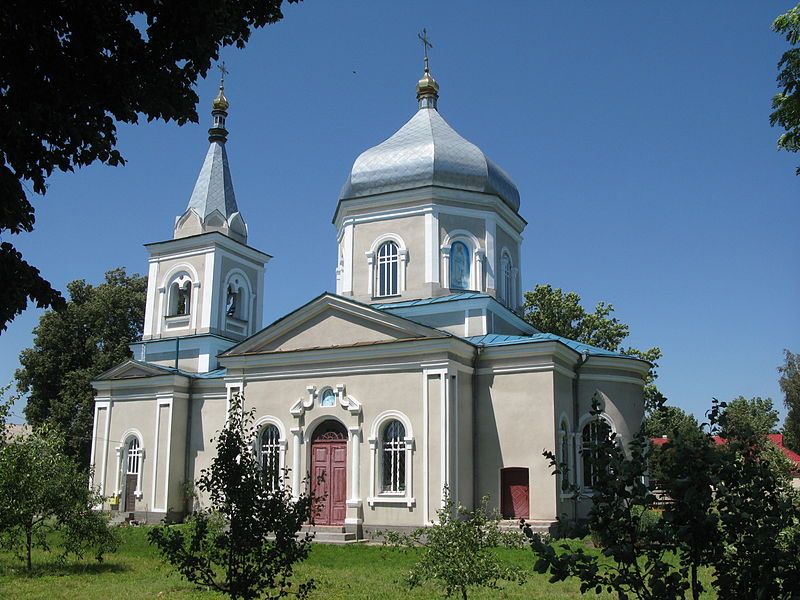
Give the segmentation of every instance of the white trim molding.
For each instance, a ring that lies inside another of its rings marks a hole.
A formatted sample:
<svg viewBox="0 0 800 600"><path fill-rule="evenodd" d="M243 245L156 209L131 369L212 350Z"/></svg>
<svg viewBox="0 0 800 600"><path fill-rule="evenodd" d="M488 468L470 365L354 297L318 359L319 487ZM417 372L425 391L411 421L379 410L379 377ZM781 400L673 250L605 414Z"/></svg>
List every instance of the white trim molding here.
<svg viewBox="0 0 800 600"><path fill-rule="evenodd" d="M369 446L370 450L370 481L368 503L371 507L377 504L402 504L410 508L414 506L416 501L413 495L413 463L414 437L410 419L402 412L395 410L386 410L378 415L373 421L370 430ZM385 423L396 419L402 424L405 430L405 435L403 439L404 463L404 492L383 492L379 483L382 479L381 460L379 455L382 451L381 433Z"/></svg>

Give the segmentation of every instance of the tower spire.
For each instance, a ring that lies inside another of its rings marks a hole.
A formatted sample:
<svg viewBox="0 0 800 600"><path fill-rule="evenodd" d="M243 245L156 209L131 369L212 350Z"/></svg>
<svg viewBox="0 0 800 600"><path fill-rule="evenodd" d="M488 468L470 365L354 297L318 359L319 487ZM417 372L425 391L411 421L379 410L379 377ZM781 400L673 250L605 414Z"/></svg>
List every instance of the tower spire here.
<svg viewBox="0 0 800 600"><path fill-rule="evenodd" d="M227 111L229 103L224 93L224 89L225 77L228 73L224 61L217 65L221 75L218 94L212 103L212 126L209 130L209 142L217 141L221 143L226 143L228 132L225 127L225 120L228 114Z"/></svg>
<svg viewBox="0 0 800 600"><path fill-rule="evenodd" d="M174 238L185 237L211 231L218 231L245 244L247 240L247 226L237 206L225 145L228 133L225 124L229 104L224 92L225 77L228 73L223 62L217 66L221 73L219 92L212 102L212 127L208 130L210 145L185 212L177 218L174 230Z"/></svg>
<svg viewBox="0 0 800 600"><path fill-rule="evenodd" d="M424 62L424 72L422 77L418 82L416 87L417 97L420 109L425 108L429 108L436 109L438 96L439 85L430 74L429 65L428 48L434 48L428 37L426 29L424 27L422 32L418 33L418 37L423 44Z"/></svg>

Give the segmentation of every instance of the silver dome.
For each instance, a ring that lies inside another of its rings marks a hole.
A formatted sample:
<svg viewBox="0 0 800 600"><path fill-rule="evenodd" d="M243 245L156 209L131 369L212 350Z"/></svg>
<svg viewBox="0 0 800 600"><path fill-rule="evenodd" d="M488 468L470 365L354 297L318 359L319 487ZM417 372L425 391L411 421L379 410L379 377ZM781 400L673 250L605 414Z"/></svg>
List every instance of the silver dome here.
<svg viewBox="0 0 800 600"><path fill-rule="evenodd" d="M480 192L497 195L514 211L518 211L520 204L519 191L509 176L476 146L456 133L434 108L423 107L400 129L388 139L380 144L363 152L355 161L350 174L340 193L340 200L433 185L449 188Z"/></svg>

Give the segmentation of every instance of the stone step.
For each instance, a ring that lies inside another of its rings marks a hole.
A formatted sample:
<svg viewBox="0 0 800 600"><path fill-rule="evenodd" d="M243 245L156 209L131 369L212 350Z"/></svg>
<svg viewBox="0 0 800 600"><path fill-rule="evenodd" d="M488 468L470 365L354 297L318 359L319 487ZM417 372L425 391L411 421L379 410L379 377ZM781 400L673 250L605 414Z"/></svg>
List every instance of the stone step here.
<svg viewBox="0 0 800 600"><path fill-rule="evenodd" d="M336 544L342 544L355 543L363 540L358 540L355 532L347 532L345 526L311 525L306 525L301 528L302 533L310 532L314 534L313 542L317 543Z"/></svg>
<svg viewBox="0 0 800 600"><path fill-rule="evenodd" d="M530 526L533 532L538 533L554 533L558 525L558 520L537 520L525 519L526 523ZM521 531L520 526L520 520L516 519L517 520L501 520L499 526L502 531Z"/></svg>

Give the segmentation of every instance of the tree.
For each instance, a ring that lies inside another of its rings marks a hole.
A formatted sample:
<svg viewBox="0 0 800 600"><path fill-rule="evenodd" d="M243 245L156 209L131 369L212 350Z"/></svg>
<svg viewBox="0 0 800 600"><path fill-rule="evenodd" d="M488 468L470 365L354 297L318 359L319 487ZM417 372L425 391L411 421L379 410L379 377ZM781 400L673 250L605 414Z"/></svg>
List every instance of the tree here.
<svg viewBox="0 0 800 600"><path fill-rule="evenodd" d="M523 318L538 330L564 337L614 352L619 352L645 360L652 363L645 385L644 393L646 404L651 411L662 397L655 385L657 362L663 355L657 346L644 351L630 347L624 350L621 343L629 336L629 327L613 316L614 306L601 301L596 306L594 312L590 313L582 306L580 296L574 292L565 292L548 284L539 284L531 291L525 292L525 301L523 307Z"/></svg>
<svg viewBox="0 0 800 600"><path fill-rule="evenodd" d="M685 433L691 431L700 431L700 427L694 415L686 412L678 407L664 405L661 409L652 411L651 414L647 415L642 425L643 433L648 437L672 437L677 430Z"/></svg>
<svg viewBox="0 0 800 600"><path fill-rule="evenodd" d="M772 126L778 125L786 131L778 137L778 148L792 152L798 152L800 148L800 45L800 4L787 12L777 17L773 23L772 27L775 32L783 36L792 47L784 53L778 63L779 73L777 79L778 85L781 91L774 96L772 100L773 111L770 115L770 122ZM800 167L798 167L795 174L800 175Z"/></svg>
<svg viewBox="0 0 800 600"><path fill-rule="evenodd" d="M724 550L714 564L715 584L721 598L741 597L746 598L792 599L800 597L800 565L797 560L800 549L800 499L791 484L788 461L776 447L767 441L765 435L777 420L770 401L758 398L748 401L740 397L727 406L712 406L712 424L715 420L714 413L722 409L718 422L727 426L726 444L720 446L714 508L719 516L721 546Z"/></svg>
<svg viewBox="0 0 800 600"><path fill-rule="evenodd" d="M168 2L109 2L102 0L75 2L5 0L0 7L0 189L0 235L33 231L35 211L26 193L26 185L31 185L35 194L44 195L47 190L47 179L55 170L66 172L97 162L113 166L125 163L117 148L116 123L137 123L141 117L179 123L197 122L195 83L204 77L224 46L244 47L253 29L282 20L281 0L175 0ZM61 308L64 299L8 241L0 244L0 331L33 300L41 307Z"/></svg>
<svg viewBox="0 0 800 600"><path fill-rule="evenodd" d="M621 598L660 599L684 598L687 593L697 600L704 589L697 573L700 566L712 567L719 597L786 599L800 597L800 566L796 559L800 546L800 501L790 482L787 461L764 437L763 431L745 419L746 426L732 426L741 421L742 402L737 403L732 414L725 415L729 407L715 400L699 435L691 429L686 436L680 430L661 448L661 483L669 498L663 518L646 519L655 500L644 482L648 465L647 438L640 433L623 449L603 421L598 421L599 435L588 457L596 477L593 483L589 526L602 548L602 555L590 554L565 542L549 542L525 529L537 558L536 571L550 573L552 582L575 576L581 580L581 590L614 591ZM722 421L729 423L728 441L719 447L714 440ZM552 452L545 452L557 474L562 469ZM749 411L754 406L769 410L767 403L743 401ZM596 402L592 414L598 414Z"/></svg>
<svg viewBox="0 0 800 600"><path fill-rule="evenodd" d="M25 562L28 572L32 570L32 548L38 547L46 551L51 551L51 544L59 545L61 558L73 554L82 557L89 550L94 551L95 558L100 561L105 553L116 549L118 539L108 527L106 517L93 509L102 503L101 496L87 485L86 473L76 462L62 452L58 432L45 425L26 435L9 439L3 434L3 442L0 446L0 544L16 553Z"/></svg>
<svg viewBox="0 0 800 600"><path fill-rule="evenodd" d="M45 312L34 331L34 346L22 351L20 358L21 367L15 374L18 390L29 395L25 413L28 422L35 427L49 422L64 433L65 452L76 458L83 467L88 466L93 418L94 393L90 383L97 375L130 358L129 344L140 337L143 327L147 279L136 274L127 275L123 268L106 272L104 284L93 286L80 279L67 285L70 299L64 310Z"/></svg>
<svg viewBox="0 0 800 600"><path fill-rule="evenodd" d="M779 384L784 396L784 404L788 410L783 429L784 435L784 444L789 448L795 451L800 451L800 355L784 350L785 357L784 364L778 368L780 375Z"/></svg>
<svg viewBox="0 0 800 600"><path fill-rule="evenodd" d="M438 522L431 526L418 528L409 534L387 531L376 532L387 543L396 547L411 547L422 546L423 550L420 559L412 568L407 579L408 586L413 588L431 580L443 587L445 598L457 595L466 600L470 589L480 587L499 590L499 581L505 581L523 583L525 576L520 569L504 564L491 553L491 549L505 542L509 538L499 530L499 515L490 513L488 509L488 496L483 497L479 506L471 512L462 506L456 506L446 486L443 491L444 499L442 507L437 512Z"/></svg>
<svg viewBox="0 0 800 600"><path fill-rule="evenodd" d="M190 518L188 527L163 525L148 532L149 539L169 562L189 581L221 592L233 599L280 598L291 594L304 599L314 587L313 579L293 588L292 580L294 564L306 559L310 550L311 534L297 536L301 528L312 516L313 496L306 493L293 500L285 471L278 489L270 489L253 449L256 432L253 426L254 410L243 411L244 395L236 394L231 401L226 424L217 436L216 455L209 469L203 469L197 487L209 495L210 506L197 512Z"/></svg>
<svg viewBox="0 0 800 600"><path fill-rule="evenodd" d="M756 397L750 399L740 396L726 404L724 411L720 412L719 423L721 437L725 438L765 440L767 435L775 429L779 419L777 411L773 409L772 399Z"/></svg>

